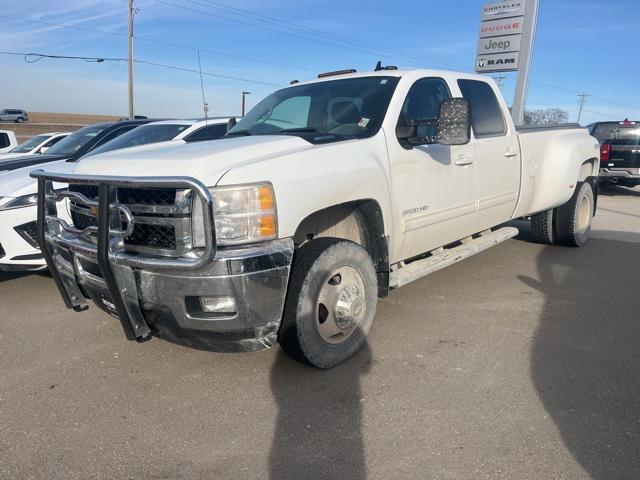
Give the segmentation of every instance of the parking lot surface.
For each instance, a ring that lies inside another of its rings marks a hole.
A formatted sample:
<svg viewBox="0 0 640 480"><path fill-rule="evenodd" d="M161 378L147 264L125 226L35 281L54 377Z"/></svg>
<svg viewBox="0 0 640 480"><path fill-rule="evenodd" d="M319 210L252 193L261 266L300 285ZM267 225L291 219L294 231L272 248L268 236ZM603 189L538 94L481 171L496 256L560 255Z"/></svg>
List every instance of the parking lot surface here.
<svg viewBox="0 0 640 480"><path fill-rule="evenodd" d="M528 243L525 225L520 237L396 291L379 303L377 317L367 347L347 363L327 372L293 362L279 348L252 354L217 354L183 348L157 339L141 345L125 341L119 323L94 307L79 315L65 309L51 279L44 275L0 276L0 479L72 479L394 479L639 479L640 467L640 191L615 187L603 191L591 241L581 250Z"/></svg>

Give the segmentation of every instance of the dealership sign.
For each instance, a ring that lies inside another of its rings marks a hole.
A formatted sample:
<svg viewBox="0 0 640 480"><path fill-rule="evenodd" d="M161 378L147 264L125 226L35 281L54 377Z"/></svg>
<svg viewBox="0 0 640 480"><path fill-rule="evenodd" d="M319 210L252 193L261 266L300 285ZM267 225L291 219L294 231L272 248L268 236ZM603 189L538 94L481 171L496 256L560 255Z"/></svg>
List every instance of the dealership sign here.
<svg viewBox="0 0 640 480"><path fill-rule="evenodd" d="M523 17L525 12L525 0L509 0L501 2L489 3L483 6L481 20L484 21L498 18L517 17Z"/></svg>
<svg viewBox="0 0 640 480"><path fill-rule="evenodd" d="M506 0L504 1L485 4L482 9L478 44L477 45L475 71L481 73L515 71L519 70L519 62L525 28L525 18L526 0Z"/></svg>
<svg viewBox="0 0 640 480"><path fill-rule="evenodd" d="M522 34L523 30L523 23L521 18L510 18L508 19L498 19L481 22L479 38L484 38L502 35L507 35Z"/></svg>
<svg viewBox="0 0 640 480"><path fill-rule="evenodd" d="M477 54L481 56L498 53L515 52L519 52L521 45L521 35L510 35L504 36L479 39L477 50Z"/></svg>

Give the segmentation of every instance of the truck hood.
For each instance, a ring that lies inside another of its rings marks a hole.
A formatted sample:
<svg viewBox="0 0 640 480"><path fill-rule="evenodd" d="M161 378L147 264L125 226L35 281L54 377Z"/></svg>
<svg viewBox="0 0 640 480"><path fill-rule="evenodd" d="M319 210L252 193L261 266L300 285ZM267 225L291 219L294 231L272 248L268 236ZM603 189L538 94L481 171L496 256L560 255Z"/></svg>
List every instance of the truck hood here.
<svg viewBox="0 0 640 480"><path fill-rule="evenodd" d="M15 170L21 168L39 164L57 161L69 158L68 156L58 155L36 154L38 155L28 155L4 160L0 159L0 172Z"/></svg>
<svg viewBox="0 0 640 480"><path fill-rule="evenodd" d="M128 149L101 154L81 159L76 165L73 173L89 175L141 176L188 176L196 178L209 186L214 186L224 174L234 166L261 161L269 158L312 149L313 145L299 137L266 135L230 138L193 143L176 143L149 146L143 149Z"/></svg>
<svg viewBox="0 0 640 480"><path fill-rule="evenodd" d="M50 172L61 173L70 173L76 165L62 159L44 164L38 164L20 168L4 173L0 173L0 197L17 197L37 193L37 181L29 176L30 172L37 169L42 169ZM63 184L54 184L54 188L61 188Z"/></svg>

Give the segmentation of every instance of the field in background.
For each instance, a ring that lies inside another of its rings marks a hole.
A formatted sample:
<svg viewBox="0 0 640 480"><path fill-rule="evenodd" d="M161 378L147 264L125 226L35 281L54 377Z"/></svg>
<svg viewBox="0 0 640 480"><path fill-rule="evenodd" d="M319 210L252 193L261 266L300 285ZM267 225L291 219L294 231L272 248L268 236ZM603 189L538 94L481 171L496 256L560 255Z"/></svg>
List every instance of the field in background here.
<svg viewBox="0 0 640 480"><path fill-rule="evenodd" d="M63 113L29 112L29 122L21 124L6 122L0 122L0 130L7 130L14 131L20 143L35 135L48 132L74 131L84 126L96 123L114 121L121 117L116 116L85 114Z"/></svg>

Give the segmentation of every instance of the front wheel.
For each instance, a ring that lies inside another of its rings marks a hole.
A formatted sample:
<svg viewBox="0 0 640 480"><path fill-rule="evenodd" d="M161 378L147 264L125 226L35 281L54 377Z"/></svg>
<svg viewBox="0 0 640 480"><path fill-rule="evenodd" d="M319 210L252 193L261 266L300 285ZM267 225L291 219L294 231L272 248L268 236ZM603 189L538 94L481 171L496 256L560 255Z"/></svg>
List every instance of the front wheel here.
<svg viewBox="0 0 640 480"><path fill-rule="evenodd" d="M26 120L22 117L20 117L16 119L16 123L22 123Z"/></svg>
<svg viewBox="0 0 640 480"><path fill-rule="evenodd" d="M575 247L581 247L587 242L592 226L595 202L593 190L590 184L586 182L579 182L577 185L573 195L567 203L557 208L557 215L555 223L555 237L558 244Z"/></svg>
<svg viewBox="0 0 640 480"><path fill-rule="evenodd" d="M374 265L368 253L356 243L334 238L319 238L304 245L296 252L279 337L279 342L284 350L294 358L319 368L331 368L347 360L359 350L365 341L374 319L377 303L377 280Z"/></svg>

